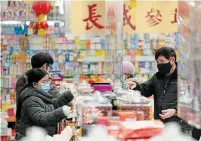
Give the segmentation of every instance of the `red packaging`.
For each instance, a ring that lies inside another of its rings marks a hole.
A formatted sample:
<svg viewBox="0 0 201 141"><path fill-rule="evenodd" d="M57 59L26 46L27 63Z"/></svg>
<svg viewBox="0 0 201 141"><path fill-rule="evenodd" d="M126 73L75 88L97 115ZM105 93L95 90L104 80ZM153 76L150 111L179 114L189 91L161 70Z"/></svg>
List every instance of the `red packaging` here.
<svg viewBox="0 0 201 141"><path fill-rule="evenodd" d="M14 113L14 108L8 108L7 111L9 117L14 117L15 116Z"/></svg>
<svg viewBox="0 0 201 141"><path fill-rule="evenodd" d="M100 125L108 125L108 123L109 117L104 116L102 117L98 117L97 120L97 124Z"/></svg>
<svg viewBox="0 0 201 141"><path fill-rule="evenodd" d="M108 134L115 137L118 137L120 126L120 121L118 120L110 120L108 123Z"/></svg>
<svg viewBox="0 0 201 141"><path fill-rule="evenodd" d="M133 112L128 111L124 111L122 112L118 112L118 115L121 121L134 120L138 119L137 118L136 112L132 111Z"/></svg>
<svg viewBox="0 0 201 141"><path fill-rule="evenodd" d="M1 136L1 141L8 141L8 136Z"/></svg>
<svg viewBox="0 0 201 141"><path fill-rule="evenodd" d="M119 135L119 138L122 139L138 139L149 138L157 135L161 133L164 127L164 124L162 122L158 121L131 121L127 122L124 122L120 123L120 131L121 135Z"/></svg>

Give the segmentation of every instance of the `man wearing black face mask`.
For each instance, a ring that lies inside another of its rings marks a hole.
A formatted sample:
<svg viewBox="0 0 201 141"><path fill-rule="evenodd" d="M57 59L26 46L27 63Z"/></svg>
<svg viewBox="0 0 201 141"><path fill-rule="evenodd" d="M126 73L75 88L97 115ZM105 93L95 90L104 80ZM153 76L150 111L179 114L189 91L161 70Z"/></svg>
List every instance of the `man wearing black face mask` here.
<svg viewBox="0 0 201 141"><path fill-rule="evenodd" d="M148 81L141 84L139 84L136 82L127 82L126 87L135 90L139 90L143 96L148 97L154 95L154 118L162 120L164 123L171 122L176 122L181 124L182 120L177 116L177 70L176 55L175 51L171 48L164 47L156 51L155 58L157 62L157 66L159 71L149 80Z"/></svg>

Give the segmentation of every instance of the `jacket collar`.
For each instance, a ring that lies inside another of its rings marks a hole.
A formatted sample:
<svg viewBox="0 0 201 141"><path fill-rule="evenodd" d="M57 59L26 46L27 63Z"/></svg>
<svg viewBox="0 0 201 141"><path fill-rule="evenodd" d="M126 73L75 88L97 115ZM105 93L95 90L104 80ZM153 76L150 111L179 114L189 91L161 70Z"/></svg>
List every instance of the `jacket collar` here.
<svg viewBox="0 0 201 141"><path fill-rule="evenodd" d="M48 93L42 91L33 87L27 87L22 93L20 97L20 101L22 101L27 98L31 96L35 96L41 98L44 102L48 103L52 103L53 97L53 96Z"/></svg>

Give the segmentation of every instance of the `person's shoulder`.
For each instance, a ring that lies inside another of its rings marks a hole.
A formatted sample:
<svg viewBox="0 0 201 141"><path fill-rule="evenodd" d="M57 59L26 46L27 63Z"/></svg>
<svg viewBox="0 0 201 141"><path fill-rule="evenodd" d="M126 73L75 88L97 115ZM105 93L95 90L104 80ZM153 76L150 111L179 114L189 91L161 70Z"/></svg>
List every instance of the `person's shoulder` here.
<svg viewBox="0 0 201 141"><path fill-rule="evenodd" d="M25 102L23 102L25 106L31 105L32 106L36 104L42 105L41 104L43 103L43 100L39 97L36 95L30 95L26 97L25 96L23 101Z"/></svg>
<svg viewBox="0 0 201 141"><path fill-rule="evenodd" d="M36 96L32 95L33 96L30 96L25 99L24 99L23 103L23 107L27 108L30 107L42 107L43 103L44 103L43 100Z"/></svg>
<svg viewBox="0 0 201 141"><path fill-rule="evenodd" d="M37 93L38 95L37 91L34 90L34 88L28 87L26 88L22 91L22 92L20 96L21 101L23 101L27 99L34 100L34 99L38 99Z"/></svg>
<svg viewBox="0 0 201 141"><path fill-rule="evenodd" d="M153 76L153 77L158 78L162 76L159 72L156 72Z"/></svg>
<svg viewBox="0 0 201 141"><path fill-rule="evenodd" d="M23 73L17 80L16 85L20 86L26 84L27 80L27 78L26 73Z"/></svg>
<svg viewBox="0 0 201 141"><path fill-rule="evenodd" d="M156 73L152 75L151 80L155 82L157 82L158 79L160 79L161 75L159 72L156 72Z"/></svg>

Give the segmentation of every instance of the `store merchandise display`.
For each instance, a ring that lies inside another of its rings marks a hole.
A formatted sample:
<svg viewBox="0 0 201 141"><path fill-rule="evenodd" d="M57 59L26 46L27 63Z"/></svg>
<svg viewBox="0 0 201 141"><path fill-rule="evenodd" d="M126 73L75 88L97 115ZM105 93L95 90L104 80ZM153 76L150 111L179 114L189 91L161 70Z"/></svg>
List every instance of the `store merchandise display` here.
<svg viewBox="0 0 201 141"><path fill-rule="evenodd" d="M198 128L201 128L201 105L200 84L200 75L199 71L200 67L200 32L199 21L201 13L200 12L200 2L195 1L197 2L180 2L179 4L181 11L180 9L179 18L180 19L179 26L179 35L180 47L179 45L180 58L181 62L179 66L179 70L178 89L179 102L180 116L184 119L190 124Z"/></svg>
<svg viewBox="0 0 201 141"><path fill-rule="evenodd" d="M2 62L5 64L2 69L4 75L11 75L15 76L22 75L20 74L30 68L30 59L32 55L38 51L47 50L53 55L55 62L53 66L53 71L61 71L62 76L75 76L80 74L80 80L86 79L90 79L97 78L98 82L101 81L103 82L103 75L107 74L108 64L105 58L106 54L104 53L108 50L105 46L103 37L92 37L78 38L70 36L67 37L59 35L59 36L55 35L42 37L38 36L33 36L25 37L26 40L21 43L21 36L9 35L1 36L2 40L1 45L3 53L1 57ZM124 58L128 58L132 56L136 63L135 63L137 78L143 78L146 80L156 71L153 55L155 54L152 49L149 55L143 53L143 47L142 50L132 50L133 53L130 53L124 56ZM18 63L15 61L18 60Z"/></svg>
<svg viewBox="0 0 201 141"><path fill-rule="evenodd" d="M1 31L2 34L5 35L34 35L36 34L35 27L36 26L41 26L36 24L38 23L32 22L24 22L26 23L13 24L15 25L11 24L2 24ZM47 29L46 30L46 34L49 35L64 35L65 33L63 24L59 22L54 22L54 25L49 25Z"/></svg>
<svg viewBox="0 0 201 141"><path fill-rule="evenodd" d="M5 141L12 140L15 138L15 131L9 128L8 127L8 122L5 120L1 118L0 121L1 128L0 133L0 137L1 141Z"/></svg>
<svg viewBox="0 0 201 141"><path fill-rule="evenodd" d="M141 96L139 92L135 91L133 95L133 91L121 90L121 87L115 92L110 91L104 92L94 91L93 86L94 85L90 86L85 80L82 83L76 86L76 92L74 92L75 99L73 109L76 117L72 119L68 119L63 121L58 124L59 133L67 126L75 127L79 127L79 135L85 136L92 127L97 124L101 124L105 125L108 122L112 126L119 125L120 122L133 121L137 121L148 120L152 119L152 100L146 98ZM115 130L110 130L111 134L115 134ZM102 83L99 84L102 85Z"/></svg>
<svg viewBox="0 0 201 141"><path fill-rule="evenodd" d="M1 10L2 8L1 15L1 20L20 20L24 21L24 19L30 20L34 20L36 16L35 17L35 12L31 10L30 10L32 6L32 4L28 4L22 1L2 1L1 4Z"/></svg>
<svg viewBox="0 0 201 141"><path fill-rule="evenodd" d="M127 95L124 95L118 98L119 101L118 106L118 110L129 111L126 113L134 114L136 120L148 120L152 119L152 101L146 98L142 97L138 91L129 91ZM122 114L123 118L126 117L127 114L123 112ZM128 112L130 111L135 111L133 112Z"/></svg>
<svg viewBox="0 0 201 141"><path fill-rule="evenodd" d="M148 99L140 95L140 92L121 89L126 80L123 80L122 69L122 60L131 61L135 66L135 73L131 79L143 82L149 79L157 70L154 56L156 50L162 47L171 47L178 50L178 33L172 33L156 34L150 33L127 35L123 35L124 16L125 12L123 8L123 1L116 2L108 1L105 4L105 35L85 35L75 36L67 32L69 28L70 15L65 15L61 5L63 0L57 1L51 1L43 16L34 10L33 2L13 1L6 1L1 3L2 12L1 13L2 22L1 29L1 59L2 65L0 69L1 73L1 90L3 95L0 100L1 104L1 113L7 121L15 122L15 106L16 102L15 95L15 84L18 77L31 68L31 56L36 53L42 51L48 52L54 57L54 63L50 72L53 78L52 81L57 87L60 93L70 90L74 94L75 98L72 104L73 116L69 119L63 119L57 126L58 131L56 135L52 137L40 134L41 138L39 137L34 139L33 135L28 134L29 138L25 138L25 140L50 140L54 141L71 140L100 140L96 138L102 135L90 131L94 126L103 126L103 136L112 136L101 140L144 141L152 140L152 137L158 135L164 135L164 125L158 121L153 121L153 99ZM190 121L200 122L200 116ZM194 106L198 109L198 104L195 102ZM187 106L186 110L191 106L188 102ZM92 133L95 137L90 139ZM190 113L189 118L194 118ZM187 112L181 110L181 113ZM46 18L42 17L47 14Z"/></svg>
<svg viewBox="0 0 201 141"><path fill-rule="evenodd" d="M135 141L169 141L167 140L176 141L192 141L194 140L190 137L180 132L179 128L180 127L174 124L168 124L165 128L161 128L164 126L159 123L156 124L156 122L151 123L151 122L148 123L149 125L147 129L142 127L147 127L142 125L144 124L140 124L136 122L135 124L141 125L135 128L136 130L139 129L141 129L142 130L138 132L139 134L137 135L139 135L145 130L152 128L158 128L159 129L157 134L155 134L156 136L145 139L126 139L124 140ZM53 137L47 136L43 130L39 128L32 128L31 130L35 132L30 132L28 133L26 138L25 139L32 141L32 140L45 141L69 141L73 139L69 137L72 137L72 133L75 133L68 127L66 127L62 133L63 134L58 134ZM110 127L109 125L107 126L97 126L91 129L90 132L87 137L78 137L77 139L80 141L95 141L93 140L99 141L103 141L101 140L108 141L118 141L119 139L114 136L108 135L107 131Z"/></svg>

